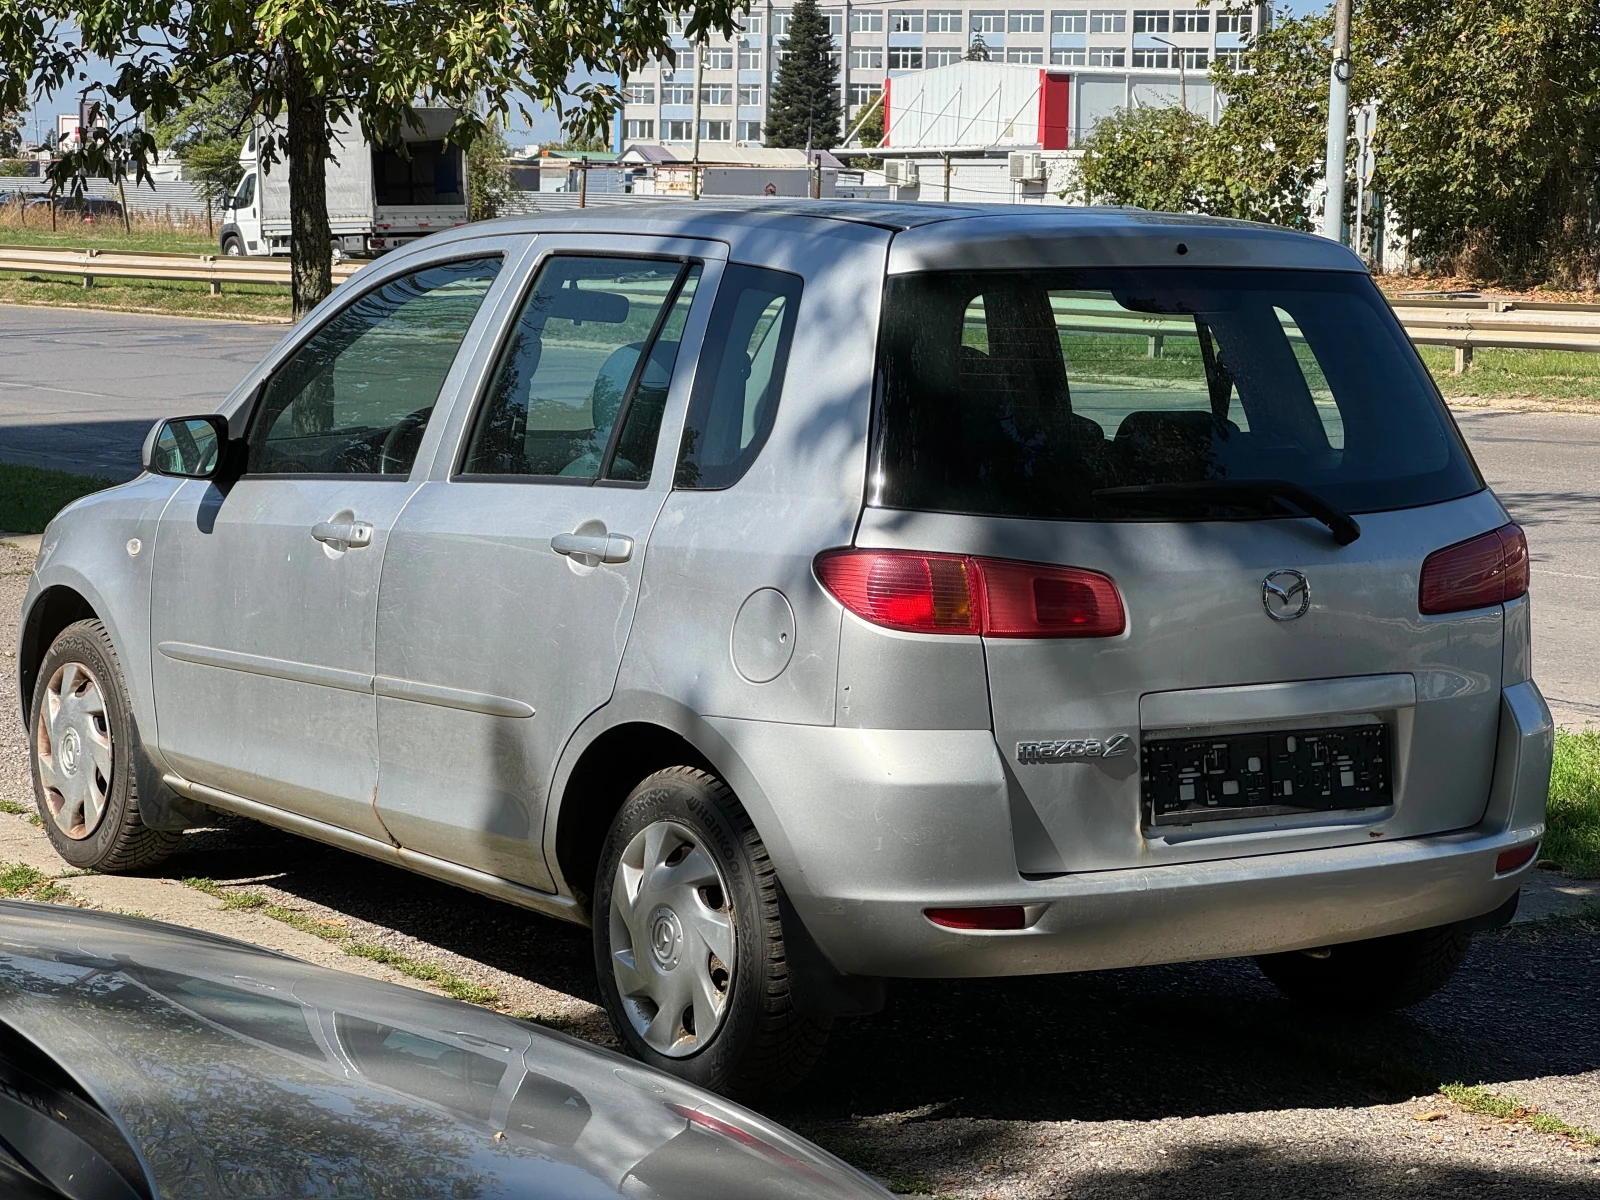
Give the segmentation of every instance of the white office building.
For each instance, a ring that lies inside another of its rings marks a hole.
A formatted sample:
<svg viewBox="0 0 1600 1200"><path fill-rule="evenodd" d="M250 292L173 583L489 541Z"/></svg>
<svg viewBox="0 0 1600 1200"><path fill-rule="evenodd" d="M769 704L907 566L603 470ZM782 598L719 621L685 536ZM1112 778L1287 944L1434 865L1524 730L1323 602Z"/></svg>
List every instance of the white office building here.
<svg viewBox="0 0 1600 1200"><path fill-rule="evenodd" d="M846 97L849 124L883 92L884 79L959 62L980 37L992 61L1033 66L1070 75L1069 140L1075 145L1102 115L1131 104L1179 104L1216 119L1218 103L1206 74L1213 60L1237 57L1253 29L1270 15L1270 7L1213 2L1190 7L904 7L900 4L854 3L822 6L831 25L841 86ZM696 48L675 31L676 64L656 63L626 81L627 103L622 119L623 141L687 145L694 136L696 53L703 53L699 133L703 142L759 146L791 9L765 2L742 16L743 33Z"/></svg>

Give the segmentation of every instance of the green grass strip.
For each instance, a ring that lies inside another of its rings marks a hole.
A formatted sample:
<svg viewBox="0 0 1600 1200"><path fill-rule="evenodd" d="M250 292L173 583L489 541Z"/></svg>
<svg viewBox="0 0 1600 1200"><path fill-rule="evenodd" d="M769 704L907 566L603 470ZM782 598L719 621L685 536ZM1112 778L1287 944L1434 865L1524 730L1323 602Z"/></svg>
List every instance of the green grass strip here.
<svg viewBox="0 0 1600 1200"><path fill-rule="evenodd" d="M106 478L87 476L17 464L0 464L0 531L17 534L40 533L62 507L84 495L112 486L114 481Z"/></svg>
<svg viewBox="0 0 1600 1200"><path fill-rule="evenodd" d="M1513 1097L1494 1093L1481 1084L1471 1086L1458 1083L1444 1085L1440 1089L1442 1094L1464 1111L1503 1120L1515 1121L1539 1132L1558 1135L1592 1146L1600 1145L1600 1135L1541 1112L1535 1107Z"/></svg>
<svg viewBox="0 0 1600 1200"><path fill-rule="evenodd" d="M22 815L31 811L31 810L13 801L4 799L0 799L0 813L12 815Z"/></svg>
<svg viewBox="0 0 1600 1200"><path fill-rule="evenodd" d="M56 901L71 896L70 890L61 886L38 870L24 863L0 865L0 896L22 898L42 902Z"/></svg>
<svg viewBox="0 0 1600 1200"><path fill-rule="evenodd" d="M346 954L389 965L407 976L431 983L452 997L478 1004L491 1004L498 998L498 994L492 989L470 982L439 966L419 961L385 947L366 943L353 943L343 947Z"/></svg>
<svg viewBox="0 0 1600 1200"><path fill-rule="evenodd" d="M1547 819L1547 832L1540 856L1573 876L1600 877L1600 729L1590 729L1577 733L1556 731Z"/></svg>

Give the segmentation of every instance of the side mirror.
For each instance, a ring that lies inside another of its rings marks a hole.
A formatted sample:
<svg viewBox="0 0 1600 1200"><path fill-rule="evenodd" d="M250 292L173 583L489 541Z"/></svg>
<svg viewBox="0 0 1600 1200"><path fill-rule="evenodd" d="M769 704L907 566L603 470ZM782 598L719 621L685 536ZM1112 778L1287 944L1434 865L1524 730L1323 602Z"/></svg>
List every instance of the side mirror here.
<svg viewBox="0 0 1600 1200"><path fill-rule="evenodd" d="M216 476L228 438L227 419L214 415L171 418L157 422L145 439L142 451L142 464L145 470L156 474L180 478L211 479Z"/></svg>

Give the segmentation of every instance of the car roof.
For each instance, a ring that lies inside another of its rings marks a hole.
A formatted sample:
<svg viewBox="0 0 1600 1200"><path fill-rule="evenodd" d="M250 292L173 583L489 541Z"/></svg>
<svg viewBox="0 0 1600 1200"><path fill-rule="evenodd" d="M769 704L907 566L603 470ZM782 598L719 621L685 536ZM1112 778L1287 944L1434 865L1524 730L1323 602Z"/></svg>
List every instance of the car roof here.
<svg viewBox="0 0 1600 1200"><path fill-rule="evenodd" d="M786 243L792 255L795 238L840 238L859 244L872 230L893 243L888 269L891 274L915 270L1145 264L1274 266L1352 271L1365 269L1353 252L1330 240L1266 224L1199 215L1154 212L1128 207L785 199L779 198L719 199L600 202L587 207L514 216L462 226L427 242L502 234L605 232L687 237L727 241L734 256Z"/></svg>

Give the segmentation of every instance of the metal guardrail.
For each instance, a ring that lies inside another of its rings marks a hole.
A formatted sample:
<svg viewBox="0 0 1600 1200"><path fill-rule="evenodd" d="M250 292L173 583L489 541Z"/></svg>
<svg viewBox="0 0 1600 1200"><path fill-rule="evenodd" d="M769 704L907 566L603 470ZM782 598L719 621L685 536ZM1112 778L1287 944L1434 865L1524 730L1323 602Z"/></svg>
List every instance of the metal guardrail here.
<svg viewBox="0 0 1600 1200"><path fill-rule="evenodd" d="M258 258L217 255L191 255L5 246L0 245L0 271L53 274L82 277L85 287L92 287L97 278L122 278L195 281L209 283L211 294L220 294L225 283L242 283L290 285L290 263L284 258ZM352 277L363 264L343 262L333 264L333 280L336 285Z"/></svg>

